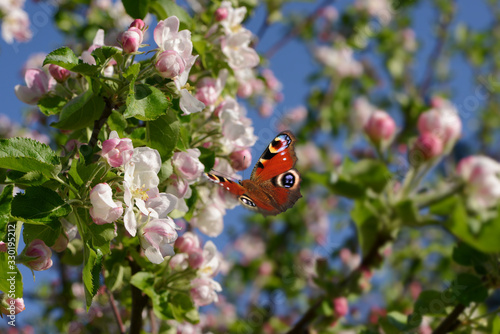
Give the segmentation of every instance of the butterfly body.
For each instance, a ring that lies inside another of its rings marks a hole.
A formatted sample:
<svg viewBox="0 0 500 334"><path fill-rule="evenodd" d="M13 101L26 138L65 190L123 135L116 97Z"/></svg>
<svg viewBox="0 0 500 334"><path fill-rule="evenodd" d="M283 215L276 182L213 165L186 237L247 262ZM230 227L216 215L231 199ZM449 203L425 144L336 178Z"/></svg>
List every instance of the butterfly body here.
<svg viewBox="0 0 500 334"><path fill-rule="evenodd" d="M269 145L259 159L253 170L249 180L244 180L238 183L216 174L206 173L210 180L218 184L237 197L244 206L250 209L256 210L266 215L275 215L285 211L293 206L297 200L301 197L300 190L300 174L293 168L297 160L294 151L294 145L295 139L290 132L284 131L277 135Z"/></svg>

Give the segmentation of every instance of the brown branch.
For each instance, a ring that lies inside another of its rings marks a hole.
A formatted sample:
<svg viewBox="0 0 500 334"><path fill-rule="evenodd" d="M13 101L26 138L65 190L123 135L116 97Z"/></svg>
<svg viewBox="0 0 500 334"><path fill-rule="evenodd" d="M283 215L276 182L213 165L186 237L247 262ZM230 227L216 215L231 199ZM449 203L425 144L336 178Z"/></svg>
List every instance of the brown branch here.
<svg viewBox="0 0 500 334"><path fill-rule="evenodd" d="M380 260L379 249L392 239L391 237L383 234L380 234L371 249L357 268L346 278L339 282L336 297L344 295L344 291L348 288L353 281L357 281L363 270L370 268L377 264ZM294 326L294 327L287 332L287 334L305 334L309 333L307 329L309 325L318 315L318 311L323 301L326 300L327 296L321 296L305 313Z"/></svg>
<svg viewBox="0 0 500 334"><path fill-rule="evenodd" d="M127 331L126 330L120 315L118 308L116 304L116 300L115 300L113 295L109 289L104 285L105 290L109 298L110 303L113 313L118 325L120 333L123 334ZM103 271L103 278L104 276L104 269Z"/></svg>
<svg viewBox="0 0 500 334"><path fill-rule="evenodd" d="M148 299L147 295L143 295L142 291L135 287L136 286L131 285L132 304L131 317L131 324L129 332L131 334L140 334L142 330L143 324L142 312L147 303ZM131 268L131 274L133 275L141 270L140 266L132 260L134 259L129 259L129 263Z"/></svg>
<svg viewBox="0 0 500 334"><path fill-rule="evenodd" d="M461 323L458 319L459 315L464 311L466 307L462 304L458 304L453 310L441 323L432 333L433 334L443 334L451 332L457 328Z"/></svg>
<svg viewBox="0 0 500 334"><path fill-rule="evenodd" d="M105 106L100 118L98 120L94 121L94 125L91 137L88 144L89 146L94 147L97 143L99 134L101 129L107 121L108 117L110 116L112 112L112 108L109 102L109 101L106 100Z"/></svg>
<svg viewBox="0 0 500 334"><path fill-rule="evenodd" d="M302 29L309 24L314 21L316 17L324 7L334 2L334 0L324 0L318 7L315 11L308 16L303 23L297 26L292 29L273 46L266 52L264 54L264 58L269 59L274 56L275 53L285 45L292 39L297 36Z"/></svg>

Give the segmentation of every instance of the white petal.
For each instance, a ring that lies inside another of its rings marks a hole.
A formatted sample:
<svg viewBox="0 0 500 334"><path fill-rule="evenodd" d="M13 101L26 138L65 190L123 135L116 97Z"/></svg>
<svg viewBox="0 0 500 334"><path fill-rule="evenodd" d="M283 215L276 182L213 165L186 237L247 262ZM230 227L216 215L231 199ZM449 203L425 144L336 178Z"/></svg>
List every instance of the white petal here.
<svg viewBox="0 0 500 334"><path fill-rule="evenodd" d="M187 89L183 89L179 92L181 93L180 106L181 110L183 111L185 115L202 111L205 107L205 104L196 99L195 97L191 95Z"/></svg>
<svg viewBox="0 0 500 334"><path fill-rule="evenodd" d="M137 224L135 214L132 208L131 209L130 207L126 209L124 216L124 225L126 229L131 236L135 236L137 232Z"/></svg>

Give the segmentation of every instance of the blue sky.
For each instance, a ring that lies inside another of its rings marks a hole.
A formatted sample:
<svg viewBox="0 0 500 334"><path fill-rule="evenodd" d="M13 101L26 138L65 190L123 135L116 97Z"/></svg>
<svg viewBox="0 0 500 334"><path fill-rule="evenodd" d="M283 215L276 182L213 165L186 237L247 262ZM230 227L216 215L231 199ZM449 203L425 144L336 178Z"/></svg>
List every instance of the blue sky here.
<svg viewBox="0 0 500 334"><path fill-rule="evenodd" d="M21 122L22 112L28 107L16 98L13 86L25 83L20 75L21 68L31 54L39 52L47 53L61 46L63 41L62 35L57 32L50 19L55 9L44 2L26 1L26 9L32 21L34 38L28 43L9 45L0 39L0 62L1 74L0 87L2 106L0 113L7 114L13 121ZM310 89L306 82L306 77L317 67L305 46L295 41L291 41L278 52L268 61L277 78L283 83L284 101L275 108L278 115L296 106L303 104ZM429 8L429 1L422 1L415 12L415 28L417 36L423 47L418 56L418 64L415 75L422 73L422 69L434 44L434 40L430 38L436 16ZM465 22L474 28L483 29L488 26L490 14L482 2L461 0L457 1L459 10L455 24L459 22ZM474 88L462 82L471 80L471 72L463 70L463 59L454 59L452 63L452 72L459 84L453 86L455 93L453 102L459 104L472 93ZM56 278L56 274L51 272L36 272L36 286L32 281L31 272L21 265L26 291L34 291L38 284ZM261 52L266 51L279 40L286 32L282 27L272 27L267 32L256 48ZM271 126L274 119L261 119L255 110L249 110L248 115L253 119L256 134L276 133L276 129ZM246 212L241 207L230 211L225 218L226 229L231 226L239 230L243 226L242 217ZM32 301L27 300L28 309L17 316L19 324L26 324L32 316L41 310L37 307L33 307ZM254 17L249 20L247 27L256 33L262 22L264 11L261 7ZM311 12L316 6L308 2L288 6L287 12ZM254 162L267 145L267 141L258 141L252 152ZM227 237L223 235L215 239L217 245L222 249L227 242ZM341 8L352 1L338 1L337 5ZM464 124L465 131L473 131L473 125ZM245 173L245 177L249 177L252 166ZM340 242L339 236L332 242ZM5 324L0 321L0 328Z"/></svg>

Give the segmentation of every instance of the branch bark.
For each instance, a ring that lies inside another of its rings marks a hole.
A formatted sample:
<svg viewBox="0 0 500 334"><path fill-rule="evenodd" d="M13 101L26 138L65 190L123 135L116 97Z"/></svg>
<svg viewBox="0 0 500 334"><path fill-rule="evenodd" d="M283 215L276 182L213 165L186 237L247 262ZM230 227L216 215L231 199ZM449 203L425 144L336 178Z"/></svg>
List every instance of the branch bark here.
<svg viewBox="0 0 500 334"><path fill-rule="evenodd" d="M110 101L106 101L105 106L100 118L94 122L94 125L91 137L88 144L89 146L93 147L97 144L98 138L100 131L105 123L112 112L112 108L109 102Z"/></svg>
<svg viewBox="0 0 500 334"><path fill-rule="evenodd" d="M453 310L441 323L432 333L433 334L443 334L451 332L457 328L460 324L460 322L458 319L459 315L464 311L466 307L462 304L458 304Z"/></svg>
<svg viewBox="0 0 500 334"><path fill-rule="evenodd" d="M144 308L147 304L148 298L146 295L143 295L142 291L135 287L136 286L131 285L132 304L131 319L131 324L129 332L131 334L140 334L142 330L143 324L142 312ZM129 263L131 268L132 275L140 271L140 267L131 259L129 259Z"/></svg>

